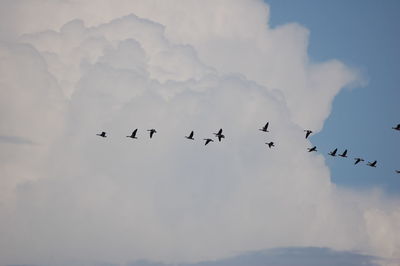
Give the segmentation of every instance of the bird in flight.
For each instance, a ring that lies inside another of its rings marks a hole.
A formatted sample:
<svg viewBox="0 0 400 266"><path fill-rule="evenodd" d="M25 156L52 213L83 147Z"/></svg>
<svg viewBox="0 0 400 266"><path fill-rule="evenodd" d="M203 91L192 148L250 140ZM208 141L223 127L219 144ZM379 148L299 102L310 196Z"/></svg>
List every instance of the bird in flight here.
<svg viewBox="0 0 400 266"><path fill-rule="evenodd" d="M343 153L338 155L339 156L346 158L347 158L347 148Z"/></svg>
<svg viewBox="0 0 400 266"><path fill-rule="evenodd" d="M213 142L213 140L209 138L203 140L205 140L205 145L206 145L211 142Z"/></svg>
<svg viewBox="0 0 400 266"><path fill-rule="evenodd" d="M150 132L150 138L152 138L155 132L156 133L158 132L154 129L148 129L150 130L146 130Z"/></svg>
<svg viewBox="0 0 400 266"><path fill-rule="evenodd" d="M392 129L400 131L400 125L399 123L396 127L392 127Z"/></svg>
<svg viewBox="0 0 400 266"><path fill-rule="evenodd" d="M334 157L335 155L336 157L337 147L336 149L328 153L330 155Z"/></svg>
<svg viewBox="0 0 400 266"><path fill-rule="evenodd" d="M317 151L316 146L315 146L311 148L308 148L308 152L312 152Z"/></svg>
<svg viewBox="0 0 400 266"><path fill-rule="evenodd" d="M266 143L264 144L267 144L269 148L276 146L274 144L274 142L270 141L272 142Z"/></svg>
<svg viewBox="0 0 400 266"><path fill-rule="evenodd" d="M365 160L361 158L354 158L355 162L354 165L358 164L360 162Z"/></svg>
<svg viewBox="0 0 400 266"><path fill-rule="evenodd" d="M137 134L137 130L139 129L135 129L130 136L125 136L133 139L137 139L136 134Z"/></svg>
<svg viewBox="0 0 400 266"><path fill-rule="evenodd" d="M269 122L267 122L265 126L262 128L258 130L265 132L270 132L268 130Z"/></svg>
<svg viewBox="0 0 400 266"><path fill-rule="evenodd" d="M107 137L106 134L106 132L102 132L101 134L95 134L97 135L104 138Z"/></svg>
<svg viewBox="0 0 400 266"><path fill-rule="evenodd" d="M217 138L218 136L218 140L221 141L222 138L226 138L225 137L222 133L223 129L222 131L222 127L217 133L213 133Z"/></svg>
<svg viewBox="0 0 400 266"><path fill-rule="evenodd" d="M395 170L396 173L400 174L400 170Z"/></svg>
<svg viewBox="0 0 400 266"><path fill-rule="evenodd" d="M313 131L309 130L305 130L303 131L307 133L306 134L305 138L307 139L312 132L313 134Z"/></svg>
<svg viewBox="0 0 400 266"><path fill-rule="evenodd" d="M190 136L185 136L185 138L192 140L194 140L193 135L194 135L194 131L190 131L192 132L188 135Z"/></svg>
<svg viewBox="0 0 400 266"><path fill-rule="evenodd" d="M373 162L368 162L367 165L372 167L376 167L377 160L376 162L376 160Z"/></svg>

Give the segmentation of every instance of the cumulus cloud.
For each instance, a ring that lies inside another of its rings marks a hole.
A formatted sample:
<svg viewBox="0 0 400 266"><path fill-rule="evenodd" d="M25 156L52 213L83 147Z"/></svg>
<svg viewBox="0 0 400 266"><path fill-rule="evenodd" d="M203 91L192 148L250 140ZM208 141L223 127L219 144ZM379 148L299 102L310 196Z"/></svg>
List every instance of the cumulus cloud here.
<svg viewBox="0 0 400 266"><path fill-rule="evenodd" d="M148 259L168 262L212 260L247 251L289 246L321 246L341 250L358 250L369 254L394 258L399 257L399 200L389 199L377 192L346 191L332 184L323 157L304 152L312 144L303 138L303 127L320 129L329 113L333 98L341 88L358 80L357 72L338 61L310 62L307 55L308 31L300 25L290 24L275 28L268 27L268 6L260 1L176 1L167 4L163 1L98 1L95 8L90 1L41 1L36 3L21 1L2 1L3 6L15 11L13 16L1 16L2 32L0 56L1 115L0 134L8 136L27 136L38 145L17 145L0 141L2 162L0 221L0 263L53 264L74 260L80 261L95 260L122 263L139 259ZM204 146L202 140L223 127L226 137L223 142ZM266 135L256 129L270 121L271 132ZM137 141L125 138L135 128L139 128ZM274 150L265 149L265 140L277 142ZM195 130L195 142L183 139L191 130ZM147 130L155 127L159 132L150 141ZM99 131L109 132L106 139L95 137Z"/></svg>

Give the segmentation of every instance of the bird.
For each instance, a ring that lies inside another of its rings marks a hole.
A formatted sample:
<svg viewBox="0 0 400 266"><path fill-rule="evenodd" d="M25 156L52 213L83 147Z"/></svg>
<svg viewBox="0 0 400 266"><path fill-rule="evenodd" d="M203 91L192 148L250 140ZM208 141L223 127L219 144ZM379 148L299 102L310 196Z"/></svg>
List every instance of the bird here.
<svg viewBox="0 0 400 266"><path fill-rule="evenodd" d="M400 174L400 170L395 170L396 173Z"/></svg>
<svg viewBox="0 0 400 266"><path fill-rule="evenodd" d="M347 158L347 148L343 153L338 155L339 156L346 158Z"/></svg>
<svg viewBox="0 0 400 266"><path fill-rule="evenodd" d="M303 131L307 133L306 134L305 138L307 139L312 132L313 134L313 131L309 130L305 130Z"/></svg>
<svg viewBox="0 0 400 266"><path fill-rule="evenodd" d="M106 134L106 132L102 132L101 134L95 134L97 135L104 138L107 137Z"/></svg>
<svg viewBox="0 0 400 266"><path fill-rule="evenodd" d="M265 132L270 132L268 130L269 122L267 122L265 126L262 128L258 130Z"/></svg>
<svg viewBox="0 0 400 266"><path fill-rule="evenodd" d="M308 152L318 151L317 150L315 145L314 147L310 148L308 148Z"/></svg>
<svg viewBox="0 0 400 266"><path fill-rule="evenodd" d="M354 158L355 162L354 165L358 164L360 162L365 160L361 158Z"/></svg>
<svg viewBox="0 0 400 266"><path fill-rule="evenodd" d="M336 156L337 148L336 149L328 153L330 155L334 157Z"/></svg>
<svg viewBox="0 0 400 266"><path fill-rule="evenodd" d="M152 138L155 132L156 133L158 132L154 129L148 129L150 130L146 130L150 132L150 138Z"/></svg>
<svg viewBox="0 0 400 266"><path fill-rule="evenodd" d="M213 133L218 139L220 142L222 138L226 138L225 137L222 133L223 129L222 131L222 127L217 133Z"/></svg>
<svg viewBox="0 0 400 266"><path fill-rule="evenodd" d="M139 129L135 129L130 136L126 136L126 137L134 139L137 139L136 134L137 134L137 130Z"/></svg>
<svg viewBox="0 0 400 266"><path fill-rule="evenodd" d="M373 162L368 162L367 165L372 167L376 167L377 160L376 162L376 160Z"/></svg>
<svg viewBox="0 0 400 266"><path fill-rule="evenodd" d="M209 138L203 140L205 140L205 144L206 146L209 142L213 142L213 140Z"/></svg>
<svg viewBox="0 0 400 266"><path fill-rule="evenodd" d="M222 130L223 132L222 128L216 133L212 133L217 136L222 134Z"/></svg>
<svg viewBox="0 0 400 266"><path fill-rule="evenodd" d="M192 132L188 135L190 136L185 136L185 138L192 140L194 140L193 135L194 135L194 131L190 131Z"/></svg>
<svg viewBox="0 0 400 266"><path fill-rule="evenodd" d="M225 137L222 133L221 135L217 135L219 142L220 142L222 138L226 138Z"/></svg>
<svg viewBox="0 0 400 266"><path fill-rule="evenodd" d="M392 129L400 131L400 125L399 123L396 127L392 127Z"/></svg>
<svg viewBox="0 0 400 266"><path fill-rule="evenodd" d="M267 144L269 148L276 146L274 144L274 142L270 141L272 142L266 143L264 144Z"/></svg>

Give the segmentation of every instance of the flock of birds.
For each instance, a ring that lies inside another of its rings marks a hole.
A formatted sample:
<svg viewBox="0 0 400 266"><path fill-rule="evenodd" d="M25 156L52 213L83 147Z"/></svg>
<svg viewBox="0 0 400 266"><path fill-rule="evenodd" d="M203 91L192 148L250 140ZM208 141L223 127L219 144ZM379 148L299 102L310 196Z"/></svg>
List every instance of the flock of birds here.
<svg viewBox="0 0 400 266"><path fill-rule="evenodd" d="M336 147L335 149L327 154L333 157L339 156L347 159L347 154L348 150L346 148L341 154L337 154L338 150ZM224 133L222 127L218 132L214 133L219 142L226 136L222 134ZM130 135L125 137L137 139L137 133L138 129L135 129ZM156 129L148 129L150 139L153 138L154 134L157 133ZM258 130L265 132L268 132L269 122L267 122L263 127ZM366 161L362 158L357 157L353 159L355 160L354 165L356 165L361 162ZM190 140L194 140L194 131L191 131L189 135L184 137ZM304 130L306 140L314 131L309 130ZM377 167L377 162L376 160L372 162L367 162L367 165L371 167ZM204 138L205 144L206 145L210 143L215 141L210 138ZM270 148L274 147L275 143L273 141L264 143ZM107 137L107 133L103 131L99 134L95 134L103 138ZM316 152L318 147L314 146L308 149L308 152ZM395 130L400 131L400 123L395 127L391 128ZM400 170L395 170L396 173L400 174Z"/></svg>

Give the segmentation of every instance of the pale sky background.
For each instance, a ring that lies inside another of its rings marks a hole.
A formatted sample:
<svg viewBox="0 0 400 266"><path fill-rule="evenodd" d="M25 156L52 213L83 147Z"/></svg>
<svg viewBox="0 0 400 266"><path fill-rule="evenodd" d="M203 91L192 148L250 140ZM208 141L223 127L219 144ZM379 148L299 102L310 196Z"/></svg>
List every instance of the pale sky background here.
<svg viewBox="0 0 400 266"><path fill-rule="evenodd" d="M398 163L399 133L390 128L398 123L398 44L398 4L388 1L387 6L366 0L363 7L335 0L324 6L318 1L271 1L270 5L260 0L173 0L169 1L87 0L49 1L4 0L0 2L0 238L0 265L192 265L233 265L244 260L255 265L262 263L290 265L294 260L303 265L377 265L400 265L400 217L399 176L394 173ZM326 153L335 147L350 149L349 159L327 158ZM379 161L376 170L363 165L352 166L353 155ZM204 146L203 138L211 137L219 128L223 128L226 139ZM316 134L308 140L304 139L304 128L312 129ZM126 138L135 128L139 128L137 141ZM195 142L184 138L191 130L195 131ZM154 127L158 131L150 141L147 130ZM317 144L319 153L308 153L306 149ZM258 131L268 120L270 133ZM271 150L264 144L273 140L277 145ZM102 131L109 133L106 139L95 135Z"/></svg>

